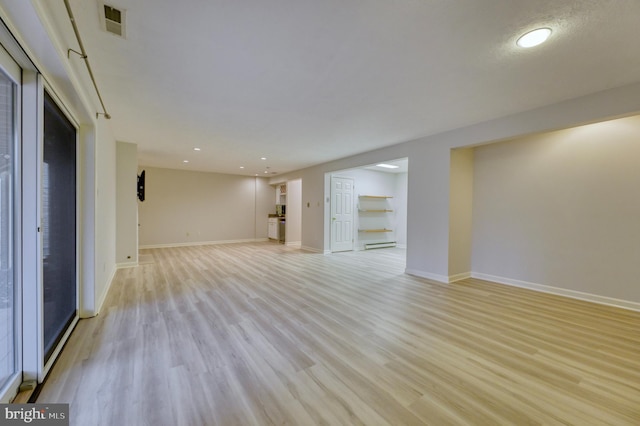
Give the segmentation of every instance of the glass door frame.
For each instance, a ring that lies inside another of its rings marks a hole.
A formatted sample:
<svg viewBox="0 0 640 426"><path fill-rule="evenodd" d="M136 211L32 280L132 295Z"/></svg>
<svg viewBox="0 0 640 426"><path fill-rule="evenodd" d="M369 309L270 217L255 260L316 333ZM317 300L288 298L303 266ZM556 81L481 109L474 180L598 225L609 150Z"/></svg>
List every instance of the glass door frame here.
<svg viewBox="0 0 640 426"><path fill-rule="evenodd" d="M23 72L23 102L24 106L23 123L23 169L22 186L25 196L23 200L23 230L22 234L23 248L23 346L23 381L34 381L42 383L55 362L59 354L78 321L81 296L80 289L80 245L81 241L80 180L80 166L76 168L76 314L52 353L48 361L44 363L43 284L43 247L42 218L42 181L44 134L44 91L46 90L70 121L76 130L76 164L79 164L79 126L64 104L43 77L38 72L27 72Z"/></svg>
<svg viewBox="0 0 640 426"><path fill-rule="evenodd" d="M39 223L42 224L43 212L43 193L44 141L44 92L46 92L75 129L75 162L76 166L75 175L75 286L76 301L74 316L59 340L46 363L44 361L45 356L44 339L44 325L43 321L44 299L43 295L44 277L43 271L44 251L43 232L38 232L39 250L38 266L39 276L38 282L39 292L40 325L39 340L39 359L42 364L42 369L38 376L38 382L42 382L52 367L79 320L81 294L80 293L80 273L81 215L80 184L81 180L80 169L80 143L79 136L81 127L45 79L42 79L42 87L38 111L42 118L38 121L42 130L38 142L39 146L38 161L38 201Z"/></svg>
<svg viewBox="0 0 640 426"><path fill-rule="evenodd" d="M12 193L12 199L13 267L13 284L14 290L13 301L14 331L13 341L14 345L14 372L0 390L0 402L4 403L9 401L15 395L22 380L22 348L23 344L22 321L22 257L21 234L22 222L21 163L21 128L22 106L21 98L22 70L18 64L0 44L0 68L14 83L14 125Z"/></svg>

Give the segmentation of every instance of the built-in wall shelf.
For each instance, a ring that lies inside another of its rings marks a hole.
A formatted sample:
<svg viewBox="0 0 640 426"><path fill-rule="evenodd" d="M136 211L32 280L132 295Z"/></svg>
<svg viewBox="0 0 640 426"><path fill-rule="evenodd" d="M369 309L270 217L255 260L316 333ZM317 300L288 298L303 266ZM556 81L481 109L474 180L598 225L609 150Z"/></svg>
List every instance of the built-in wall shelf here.
<svg viewBox="0 0 640 426"><path fill-rule="evenodd" d="M394 196L382 195L378 195L360 194L358 207L359 219L359 241L364 249L388 247L393 247L396 245L394 239L392 219L392 215L388 214L393 212L392 206L389 200Z"/></svg>
<svg viewBox="0 0 640 426"><path fill-rule="evenodd" d="M287 203L287 183L282 183L284 184L280 184L276 185L276 205L286 205Z"/></svg>

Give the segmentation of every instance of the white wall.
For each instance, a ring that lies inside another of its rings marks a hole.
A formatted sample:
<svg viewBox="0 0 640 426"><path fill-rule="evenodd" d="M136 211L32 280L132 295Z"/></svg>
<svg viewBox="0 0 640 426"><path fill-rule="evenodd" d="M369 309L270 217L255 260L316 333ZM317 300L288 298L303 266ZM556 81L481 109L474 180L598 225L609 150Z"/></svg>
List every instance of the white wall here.
<svg viewBox="0 0 640 426"><path fill-rule="evenodd" d="M395 229L395 237L398 247L402 248L406 248L407 240L407 205L408 183L408 173L399 173L395 175L395 188L394 192L395 196L395 203L394 201L395 209L394 215Z"/></svg>
<svg viewBox="0 0 640 426"><path fill-rule="evenodd" d="M275 210L275 189L268 184L266 179L243 176L168 169L141 166L146 172L145 201L139 204L139 241L141 247L232 241L246 241L267 238L267 214Z"/></svg>
<svg viewBox="0 0 640 426"><path fill-rule="evenodd" d="M474 272L494 276L498 280L515 280L619 299L640 302L637 265L640 255L640 117L632 117L475 148L474 222L472 263Z"/></svg>
<svg viewBox="0 0 640 426"><path fill-rule="evenodd" d="M450 188L449 209L450 213L449 232L449 280L469 278L471 270L471 251L472 229L473 172L474 152L472 148L451 150L450 156Z"/></svg>
<svg viewBox="0 0 640 426"><path fill-rule="evenodd" d="M116 246L116 142L108 121L100 118L96 123L95 130L96 134L95 163L95 235L95 302L93 310L94 314L98 313L103 303L116 270L116 262L115 258Z"/></svg>
<svg viewBox="0 0 640 426"><path fill-rule="evenodd" d="M137 190L137 145L132 143L117 142L116 147L116 241L116 262L120 265L136 265L138 260L138 213Z"/></svg>
<svg viewBox="0 0 640 426"><path fill-rule="evenodd" d="M79 163L80 177L78 181L81 198L80 202L81 206L80 223L81 223L80 242L81 246L80 251L80 277L81 282L79 295L80 303L80 309L79 316L83 318L94 316L97 312L96 299L96 255L95 251L96 243L96 175L95 171L96 135L94 126L82 125L79 131Z"/></svg>
<svg viewBox="0 0 640 426"><path fill-rule="evenodd" d="M98 314L106 296L116 270L115 260L116 240L116 143L107 120L97 120L94 125L81 125L79 137L81 146L80 167L81 175L79 183L81 196L81 262L80 317L90 317Z"/></svg>
<svg viewBox="0 0 640 426"><path fill-rule="evenodd" d="M300 245L302 238L302 181L298 179L287 182L287 193L286 216L286 228L285 237L287 245Z"/></svg>
<svg viewBox="0 0 640 426"><path fill-rule="evenodd" d="M275 209L274 196L275 192L272 186L270 186L267 179L259 178L254 180L255 204L256 208L254 221L255 239L265 239L268 235L268 225L267 218L269 214L275 213Z"/></svg>

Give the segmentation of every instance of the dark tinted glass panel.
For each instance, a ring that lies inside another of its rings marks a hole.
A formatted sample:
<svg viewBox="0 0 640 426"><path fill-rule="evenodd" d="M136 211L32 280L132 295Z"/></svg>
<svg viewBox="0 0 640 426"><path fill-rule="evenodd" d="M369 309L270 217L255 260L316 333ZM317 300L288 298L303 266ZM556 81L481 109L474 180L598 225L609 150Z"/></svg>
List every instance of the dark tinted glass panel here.
<svg viewBox="0 0 640 426"><path fill-rule="evenodd" d="M44 122L44 142L42 180L43 219L42 224L43 239L44 331L45 361L49 358L56 345L75 316L76 310L76 130L50 96L45 93Z"/></svg>

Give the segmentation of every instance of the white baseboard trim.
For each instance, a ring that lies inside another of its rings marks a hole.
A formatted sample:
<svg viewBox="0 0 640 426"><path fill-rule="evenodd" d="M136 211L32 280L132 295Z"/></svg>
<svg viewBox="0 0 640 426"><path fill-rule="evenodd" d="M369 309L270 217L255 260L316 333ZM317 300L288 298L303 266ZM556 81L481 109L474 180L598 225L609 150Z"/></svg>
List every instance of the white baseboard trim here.
<svg viewBox="0 0 640 426"><path fill-rule="evenodd" d="M316 253L323 253L323 250L307 246L301 246L301 249L305 251Z"/></svg>
<svg viewBox="0 0 640 426"><path fill-rule="evenodd" d="M424 271L414 269L406 268L405 273L415 276L432 280L437 281L443 283L449 283L449 277L447 276L432 273Z"/></svg>
<svg viewBox="0 0 640 426"><path fill-rule="evenodd" d="M134 262L125 262L116 264L116 268L119 269L134 267L138 266L138 262L136 261Z"/></svg>
<svg viewBox="0 0 640 426"><path fill-rule="evenodd" d="M451 283L465 279L469 278L472 276L471 272L464 272L466 273L461 273L453 275L450 275L448 279L448 282Z"/></svg>
<svg viewBox="0 0 640 426"><path fill-rule="evenodd" d="M268 241L268 238L258 238L254 239L248 239L226 240L209 241L197 242L173 243L160 244L148 245L143 245L139 246L139 249L146 249L167 248L182 247L195 246L208 245L231 244L239 243L260 242L264 242Z"/></svg>
<svg viewBox="0 0 640 426"><path fill-rule="evenodd" d="M295 241L291 242L286 242L286 246L293 247L301 247L301 241Z"/></svg>
<svg viewBox="0 0 640 426"><path fill-rule="evenodd" d="M513 279L486 274L482 273L472 272L470 277L517 287L525 288L541 292L553 294L600 304L622 308L636 311L640 311L640 303L618 299L567 289Z"/></svg>
<svg viewBox="0 0 640 426"><path fill-rule="evenodd" d="M397 244L396 247L401 249L405 249L407 248L406 244Z"/></svg>
<svg viewBox="0 0 640 426"><path fill-rule="evenodd" d="M104 293L100 296L100 300L96 304L94 312L90 312L91 316L97 316L101 310L106 299L108 293L111 287L118 269L115 264L109 277L106 287L103 292Z"/></svg>

